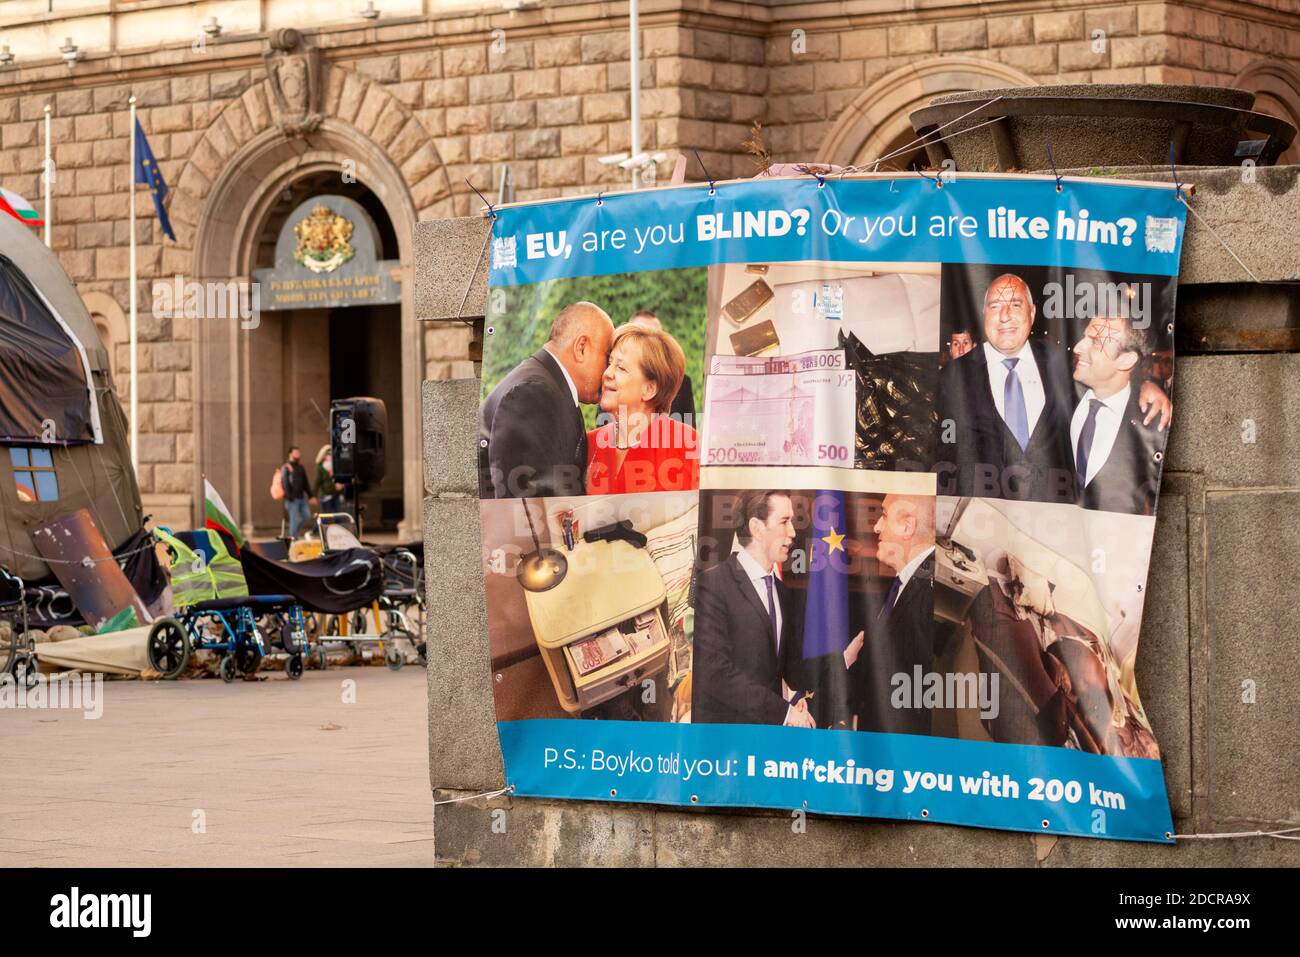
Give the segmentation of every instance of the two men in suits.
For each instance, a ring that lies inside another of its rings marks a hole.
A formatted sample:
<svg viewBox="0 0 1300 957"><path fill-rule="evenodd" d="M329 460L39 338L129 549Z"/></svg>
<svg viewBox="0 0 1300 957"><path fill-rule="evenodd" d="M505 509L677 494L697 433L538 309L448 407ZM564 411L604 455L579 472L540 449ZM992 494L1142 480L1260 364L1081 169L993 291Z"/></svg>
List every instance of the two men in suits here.
<svg viewBox="0 0 1300 957"><path fill-rule="evenodd" d="M701 572L696 583L692 707L692 723L739 723L815 727L806 702L790 692L790 685L798 685L797 613L788 591L776 574L795 538L791 497L776 491L750 491L741 498L737 538L740 548L725 560Z"/></svg>
<svg viewBox="0 0 1300 957"><path fill-rule="evenodd" d="M480 495L484 499L586 494L587 431L579 405L597 403L614 333L613 322L601 308L590 302L577 302L565 308L555 318L547 341L542 348L519 364L492 390L481 410L479 449Z"/></svg>
<svg viewBox="0 0 1300 957"><path fill-rule="evenodd" d="M987 287L983 305L984 342L949 363L941 373L938 400L940 436L936 466L939 494L1081 504L1092 508L1149 514L1154 510L1154 484L1159 472L1150 468L1172 414L1172 402L1154 381L1131 382L1147 347L1127 319L1105 319L1099 336L1112 336L1105 323L1119 323L1124 330L1123 369L1115 369L1109 353L1090 348L1091 331L1075 349L1073 370L1063 349L1047 338L1030 338L1037 311L1027 282L1013 274L1002 274ZM1108 407L1113 416L1099 410L1104 455L1083 472L1076 466L1081 432L1092 442L1096 424L1086 425L1097 394L1093 391L1081 403L1075 383L1089 387L1094 373L1099 382L1118 375ZM1141 424L1142 429L1122 432L1123 445L1110 454L1119 420ZM1105 462L1112 462L1112 473L1097 480L1098 473ZM1088 347L1081 365L1079 345ZM1159 427L1146 428L1159 416Z"/></svg>
<svg viewBox="0 0 1300 957"><path fill-rule="evenodd" d="M940 437L937 467L940 494L1060 502L1074 501L1074 473L1066 424L1073 405L1066 354L1043 339L1029 340L1037 311L1027 282L1012 273L998 276L986 290L983 307L984 342L949 363L941 376L938 398Z"/></svg>
<svg viewBox="0 0 1300 957"><path fill-rule="evenodd" d="M1079 504L1089 508L1148 515L1154 514L1164 440L1155 429L1144 424L1137 387L1132 378L1148 351L1144 330L1134 328L1131 319L1120 317L1094 317L1074 349L1073 379L1086 388L1071 418L1070 436Z"/></svg>
<svg viewBox="0 0 1300 957"><path fill-rule="evenodd" d="M928 734L932 728L930 711L911 708L909 699L902 708L894 700L894 676L903 674L911 683L916 665L925 673L932 672L936 655L933 610L933 584L935 545L935 497L889 494L882 501L882 512L874 528L877 539L877 558L881 565L894 573L889 588L848 671L857 702L858 730L894 733Z"/></svg>

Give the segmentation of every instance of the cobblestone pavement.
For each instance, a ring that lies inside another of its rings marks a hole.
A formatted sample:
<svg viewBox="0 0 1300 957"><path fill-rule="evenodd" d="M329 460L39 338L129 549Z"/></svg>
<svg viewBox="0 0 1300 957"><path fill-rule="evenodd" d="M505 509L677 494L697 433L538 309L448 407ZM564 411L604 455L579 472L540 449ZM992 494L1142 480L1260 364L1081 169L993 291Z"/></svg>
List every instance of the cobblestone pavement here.
<svg viewBox="0 0 1300 957"><path fill-rule="evenodd" d="M262 681L104 682L102 718L88 721L80 710L0 709L0 866L408 866L433 864L433 829L428 763L425 672L410 664L396 674L380 667L348 667L308 672L296 683L273 671ZM355 681L355 704L343 701L348 679Z"/></svg>

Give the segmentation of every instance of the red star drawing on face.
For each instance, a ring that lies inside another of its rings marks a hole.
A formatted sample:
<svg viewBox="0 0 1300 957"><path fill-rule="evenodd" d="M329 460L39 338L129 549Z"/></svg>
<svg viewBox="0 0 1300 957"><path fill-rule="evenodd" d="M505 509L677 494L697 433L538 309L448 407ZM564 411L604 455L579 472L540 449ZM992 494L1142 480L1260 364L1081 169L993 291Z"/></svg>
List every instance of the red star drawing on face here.
<svg viewBox="0 0 1300 957"><path fill-rule="evenodd" d="M1113 358L1118 355L1122 347L1122 337L1110 321L1103 319L1093 321L1088 331L1088 336L1109 356Z"/></svg>
<svg viewBox="0 0 1300 957"><path fill-rule="evenodd" d="M990 301L990 304L996 303L1001 304L1009 304L1019 306L1023 306L1023 300L1017 289L1009 285L1003 285Z"/></svg>

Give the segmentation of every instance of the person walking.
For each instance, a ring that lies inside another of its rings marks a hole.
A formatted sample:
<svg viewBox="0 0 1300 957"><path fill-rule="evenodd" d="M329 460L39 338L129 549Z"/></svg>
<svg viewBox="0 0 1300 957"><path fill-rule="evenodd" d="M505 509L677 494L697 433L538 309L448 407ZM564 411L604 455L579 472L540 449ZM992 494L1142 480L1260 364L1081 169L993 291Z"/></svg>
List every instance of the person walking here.
<svg viewBox="0 0 1300 957"><path fill-rule="evenodd" d="M301 449L294 445L288 450L286 461L280 468L280 484L283 491L283 498L288 520L288 533L290 538L297 538L300 532L309 526L311 521L311 507L309 495L310 486L307 474L301 462Z"/></svg>
<svg viewBox="0 0 1300 957"><path fill-rule="evenodd" d="M342 511L342 494L344 487L334 481L331 446L327 444L321 447L316 457L316 468L314 490L322 514Z"/></svg>

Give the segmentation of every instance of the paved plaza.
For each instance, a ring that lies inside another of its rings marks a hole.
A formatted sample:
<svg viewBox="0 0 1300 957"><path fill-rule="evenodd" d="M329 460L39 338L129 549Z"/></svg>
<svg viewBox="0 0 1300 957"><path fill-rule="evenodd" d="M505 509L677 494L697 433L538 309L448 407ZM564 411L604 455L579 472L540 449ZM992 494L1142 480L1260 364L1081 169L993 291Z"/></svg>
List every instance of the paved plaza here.
<svg viewBox="0 0 1300 957"><path fill-rule="evenodd" d="M296 683L274 670L257 682L207 680L104 682L102 718L88 721L80 710L0 709L0 866L415 866L433 864L433 824L429 784L425 671L410 664L396 674L380 667L344 667L308 672ZM355 682L355 704L346 701L348 679Z"/></svg>

